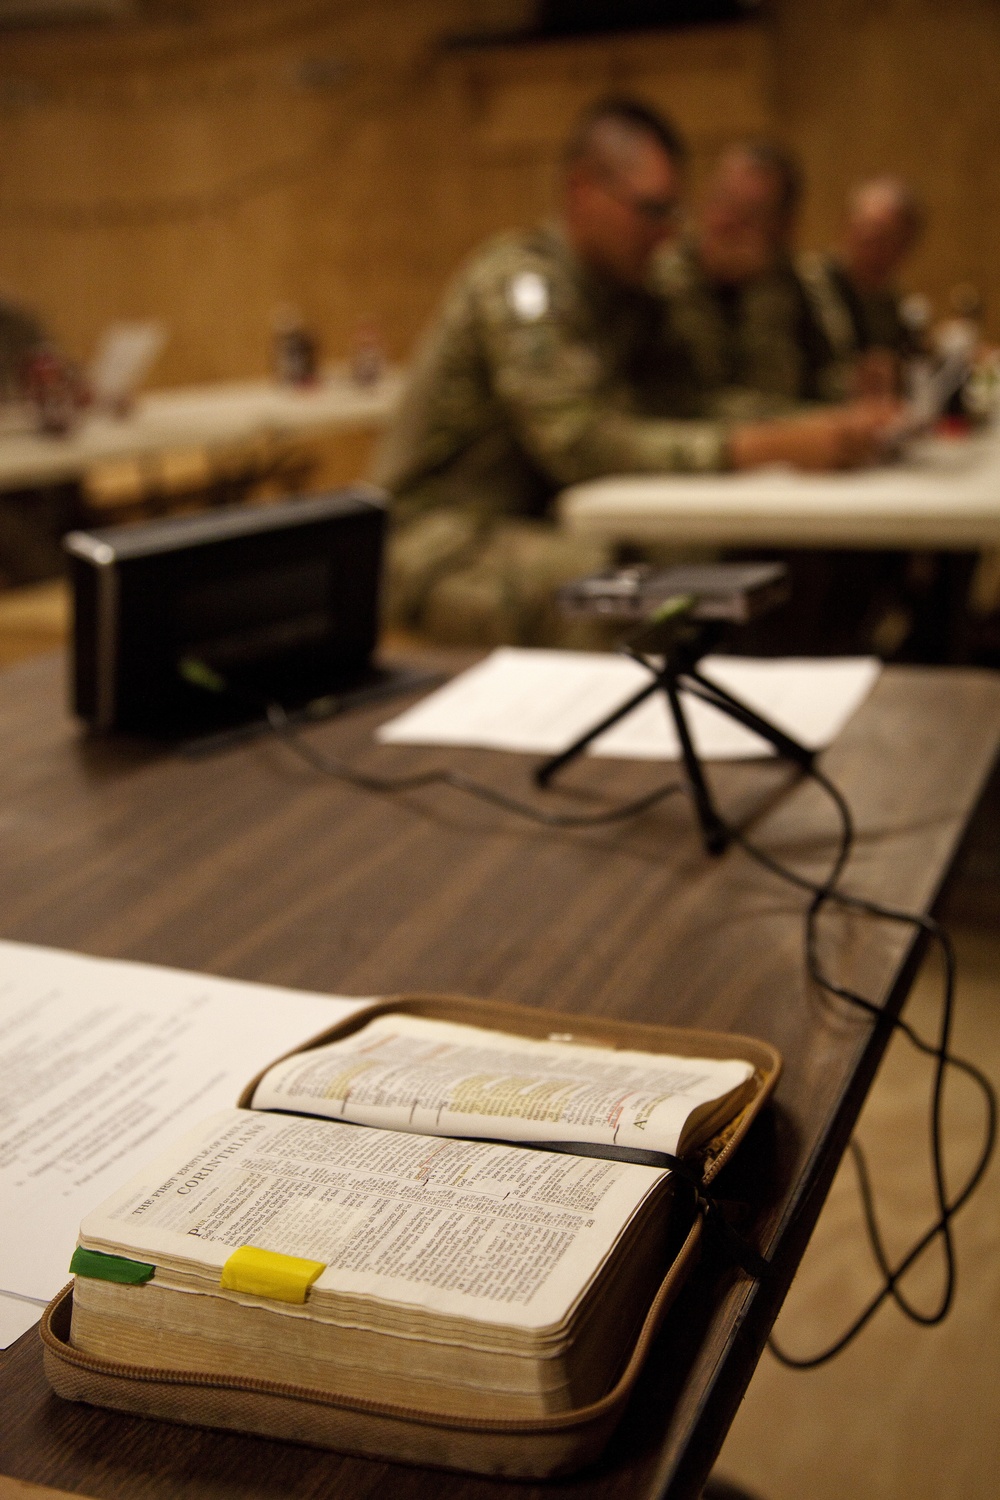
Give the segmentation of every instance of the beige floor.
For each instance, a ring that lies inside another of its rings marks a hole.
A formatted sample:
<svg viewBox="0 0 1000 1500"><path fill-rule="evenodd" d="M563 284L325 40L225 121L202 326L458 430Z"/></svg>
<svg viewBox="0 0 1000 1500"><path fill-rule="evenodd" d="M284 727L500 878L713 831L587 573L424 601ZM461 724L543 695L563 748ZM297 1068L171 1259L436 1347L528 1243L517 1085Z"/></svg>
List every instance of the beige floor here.
<svg viewBox="0 0 1000 1500"><path fill-rule="evenodd" d="M955 1223L960 1270L956 1302L946 1323L928 1330L909 1323L895 1307L883 1307L850 1348L828 1365L811 1372L790 1371L765 1354L719 1460L716 1473L768 1500L991 1500L1000 1493L1000 1161L995 1160L982 1187ZM930 1220L926 1122L930 1066L899 1038L895 1039L867 1103L857 1132L869 1155L889 1243L898 1253ZM788 1352L804 1356L833 1340L879 1280L864 1238L853 1168L844 1162L775 1330ZM958 931L960 974L954 1049L974 1059L995 1081L1000 1079L1000 932ZM971 1087L959 1079L949 1089L947 1143L954 1182L974 1153L983 1111ZM909 1002L906 1015L928 1036L936 1024L939 991L933 967L926 967ZM929 1307L941 1273L939 1255L932 1250L908 1289Z"/></svg>

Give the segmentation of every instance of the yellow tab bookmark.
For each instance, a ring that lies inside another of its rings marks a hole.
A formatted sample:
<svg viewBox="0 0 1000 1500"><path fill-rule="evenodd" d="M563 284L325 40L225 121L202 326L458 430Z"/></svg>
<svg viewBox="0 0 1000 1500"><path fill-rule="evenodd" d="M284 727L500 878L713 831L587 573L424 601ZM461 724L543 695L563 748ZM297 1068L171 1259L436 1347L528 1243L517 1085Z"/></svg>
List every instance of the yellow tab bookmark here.
<svg viewBox="0 0 1000 1500"><path fill-rule="evenodd" d="M325 1263L286 1255L244 1245L230 1256L223 1267L220 1280L221 1288L293 1303L304 1303L309 1289L325 1268Z"/></svg>

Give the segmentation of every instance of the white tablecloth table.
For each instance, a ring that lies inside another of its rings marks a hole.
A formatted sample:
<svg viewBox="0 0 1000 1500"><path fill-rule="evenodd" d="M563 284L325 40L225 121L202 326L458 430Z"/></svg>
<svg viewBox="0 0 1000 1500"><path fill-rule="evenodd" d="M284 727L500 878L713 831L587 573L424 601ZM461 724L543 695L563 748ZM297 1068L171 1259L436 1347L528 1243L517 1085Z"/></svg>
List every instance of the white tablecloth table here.
<svg viewBox="0 0 1000 1500"><path fill-rule="evenodd" d="M310 387L295 389L264 380L212 384L150 392L140 398L133 413L120 421L105 415L91 415L66 436L47 436L27 429L25 418L14 413L0 429L0 491L36 488L82 479L96 464L138 459L185 447L217 449L252 440L305 438L331 432L382 427L390 417L400 393L403 376L393 370L372 386L359 386L339 372Z"/></svg>
<svg viewBox="0 0 1000 1500"><path fill-rule="evenodd" d="M652 542L740 547L774 546L807 548L975 550L1000 546L1000 425L969 438L921 440L903 462L866 470L832 474L808 474L784 468L712 475L614 476L573 486L560 495L559 512L563 525L574 533L613 542Z"/></svg>

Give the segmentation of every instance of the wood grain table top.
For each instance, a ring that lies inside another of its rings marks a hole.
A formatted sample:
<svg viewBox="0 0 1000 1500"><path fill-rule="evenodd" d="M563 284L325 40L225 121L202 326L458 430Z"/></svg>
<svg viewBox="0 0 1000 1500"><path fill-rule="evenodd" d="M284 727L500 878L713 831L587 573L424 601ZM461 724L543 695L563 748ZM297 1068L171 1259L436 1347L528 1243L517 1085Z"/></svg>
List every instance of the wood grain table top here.
<svg viewBox="0 0 1000 1500"><path fill-rule="evenodd" d="M0 1473L107 1500L240 1500L245 1497L435 1496L447 1500L696 1496L713 1462L802 1252L883 1051L889 1029L818 993L805 979L802 936L804 897L733 849L717 860L702 853L688 797L679 794L630 824L556 833L438 787L403 796L371 795L323 778L268 738L196 760L140 742L90 740L68 718L61 660L47 657L0 675L0 817L4 847L0 886L3 937L313 990L362 995L437 989L563 1010L741 1031L773 1041L786 1060L776 1099L720 1181L720 1193L749 1205L748 1233L774 1261L768 1280L756 1284L708 1254L670 1316L624 1421L601 1464L576 1477L547 1484L510 1483L396 1466L229 1434L184 1429L61 1402L47 1390L34 1330L0 1358ZM859 831L847 888L899 907L928 911L941 887L1000 744L1000 676L969 670L890 668L822 763L850 799ZM374 746L372 726L398 711L398 703L356 712L307 731L317 746L386 773L445 763L549 807L592 809L680 778L677 766L587 760L572 769L561 792L533 793L528 756ZM749 820L756 841L809 875L822 874L834 849L835 815L820 791L773 761L713 767L711 778L727 817ZM920 951L909 928L831 913L823 919L824 960L839 976L892 1009L903 1003Z"/></svg>

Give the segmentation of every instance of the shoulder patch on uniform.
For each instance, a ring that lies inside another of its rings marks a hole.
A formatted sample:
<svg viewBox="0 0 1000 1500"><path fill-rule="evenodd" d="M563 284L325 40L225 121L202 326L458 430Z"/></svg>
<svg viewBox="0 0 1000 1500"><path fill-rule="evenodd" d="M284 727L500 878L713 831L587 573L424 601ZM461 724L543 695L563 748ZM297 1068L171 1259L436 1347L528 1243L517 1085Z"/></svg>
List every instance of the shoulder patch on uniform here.
<svg viewBox="0 0 1000 1500"><path fill-rule="evenodd" d="M525 322L534 322L546 315L550 305L550 294L548 284L539 273L532 271L523 271L511 278L507 286L507 299L512 310L518 318Z"/></svg>

